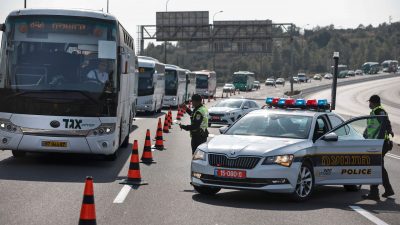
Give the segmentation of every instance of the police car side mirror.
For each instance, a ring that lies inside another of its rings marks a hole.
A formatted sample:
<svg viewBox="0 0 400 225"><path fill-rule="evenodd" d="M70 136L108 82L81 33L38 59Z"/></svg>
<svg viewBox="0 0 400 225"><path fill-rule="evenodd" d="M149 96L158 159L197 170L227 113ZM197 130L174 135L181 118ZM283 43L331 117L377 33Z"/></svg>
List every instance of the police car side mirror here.
<svg viewBox="0 0 400 225"><path fill-rule="evenodd" d="M243 106L242 109L249 109L249 107L247 106Z"/></svg>
<svg viewBox="0 0 400 225"><path fill-rule="evenodd" d="M332 132L333 133L328 133L328 134L322 137L322 140L330 142L337 141L338 141L338 135L336 133Z"/></svg>
<svg viewBox="0 0 400 225"><path fill-rule="evenodd" d="M228 128L228 126L226 126L219 128L219 130L220 134L224 134Z"/></svg>

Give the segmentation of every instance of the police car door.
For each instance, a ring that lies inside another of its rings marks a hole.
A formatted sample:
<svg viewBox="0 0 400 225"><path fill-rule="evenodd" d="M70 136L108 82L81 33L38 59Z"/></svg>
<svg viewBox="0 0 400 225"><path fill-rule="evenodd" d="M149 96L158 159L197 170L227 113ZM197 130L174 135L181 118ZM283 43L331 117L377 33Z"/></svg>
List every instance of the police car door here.
<svg viewBox="0 0 400 225"><path fill-rule="evenodd" d="M375 119L380 116L365 116L351 119L343 123L325 134L314 142L315 149L315 153L313 157L315 178L317 184L380 184L382 181L382 155L383 139L368 139L365 134L367 127L367 121L370 119Z"/></svg>

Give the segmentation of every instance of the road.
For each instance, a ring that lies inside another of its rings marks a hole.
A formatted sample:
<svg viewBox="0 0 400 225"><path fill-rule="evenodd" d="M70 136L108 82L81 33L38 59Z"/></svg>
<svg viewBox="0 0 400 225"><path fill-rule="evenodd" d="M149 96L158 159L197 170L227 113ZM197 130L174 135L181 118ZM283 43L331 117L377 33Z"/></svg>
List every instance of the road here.
<svg viewBox="0 0 400 225"><path fill-rule="evenodd" d="M349 224L356 225L375 224L350 207L358 206L379 220L391 224L400 224L400 208L397 199L390 199L379 202L361 200L360 195L367 192L366 186L358 193L345 192L342 187L336 186L322 187L318 189L312 199L305 203L293 203L285 196L252 191L244 191L224 190L214 197L201 196L192 190L189 177L191 153L190 149L189 134L174 125L172 132L164 135L167 150L152 152L157 163L149 166L141 164L141 175L150 185L134 188L127 188L129 192L120 199L119 203L113 203L124 186L118 183L127 176L129 157L131 146L120 150L118 159L114 162L108 162L99 157L76 155L38 154L29 154L26 158L14 159L9 151L0 152L0 224L77 224L79 217L85 176L93 176L97 219L97 224L220 224ZM138 139L141 154L147 128L151 129L152 137L155 133L158 117L162 117L164 112L155 116L139 116L135 122L135 129L130 136L130 143ZM234 96L263 99L267 96L282 96L288 85L283 88L279 86L276 88L263 86L261 90ZM394 174L400 174L400 160L387 156L386 163L398 198L400 191L400 177ZM296 85L295 90L326 83L330 81L312 82L313 83ZM210 134L218 135L218 126L210 127ZM400 149L396 146L392 153L400 156ZM187 124L190 118L186 115L181 123ZM214 105L215 101L211 100L207 107ZM258 100L261 105L264 100Z"/></svg>

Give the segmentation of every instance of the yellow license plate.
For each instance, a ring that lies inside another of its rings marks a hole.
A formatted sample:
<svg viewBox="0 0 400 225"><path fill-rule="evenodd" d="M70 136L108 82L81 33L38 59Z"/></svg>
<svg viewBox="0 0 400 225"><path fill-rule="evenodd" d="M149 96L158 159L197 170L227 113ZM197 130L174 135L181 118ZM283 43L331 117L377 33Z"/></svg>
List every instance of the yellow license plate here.
<svg viewBox="0 0 400 225"><path fill-rule="evenodd" d="M42 146L45 147L51 147L66 148L67 146L67 142L59 141L42 141Z"/></svg>

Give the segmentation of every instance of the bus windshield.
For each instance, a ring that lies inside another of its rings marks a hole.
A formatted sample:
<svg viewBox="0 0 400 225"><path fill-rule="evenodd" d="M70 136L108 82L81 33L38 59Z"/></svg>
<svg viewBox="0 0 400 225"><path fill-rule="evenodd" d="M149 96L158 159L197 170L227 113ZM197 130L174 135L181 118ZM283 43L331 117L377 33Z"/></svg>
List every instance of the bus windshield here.
<svg viewBox="0 0 400 225"><path fill-rule="evenodd" d="M116 22L60 16L24 16L22 17L10 17L6 22L8 29L5 35L7 46L2 46L3 56L0 71L6 74L0 82L0 111L5 112L9 111L13 113L62 115L79 116L109 116L115 114L117 101L110 101L110 98L115 98L117 89L116 68ZM12 107L1 107L5 105L12 105ZM115 48L115 52L109 50Z"/></svg>
<svg viewBox="0 0 400 225"><path fill-rule="evenodd" d="M165 70L165 95L175 96L177 94L178 82L177 71L173 70Z"/></svg>
<svg viewBox="0 0 400 225"><path fill-rule="evenodd" d="M197 74L196 77L196 88L204 89L208 89L208 76L206 75Z"/></svg>
<svg viewBox="0 0 400 225"><path fill-rule="evenodd" d="M246 83L247 81L247 75L243 74L237 74L233 75L233 82L236 83Z"/></svg>
<svg viewBox="0 0 400 225"><path fill-rule="evenodd" d="M153 79L154 69L152 68L145 68L141 67L140 69L139 67L139 75L138 92L138 96L145 96L152 95L154 94L154 90Z"/></svg>

